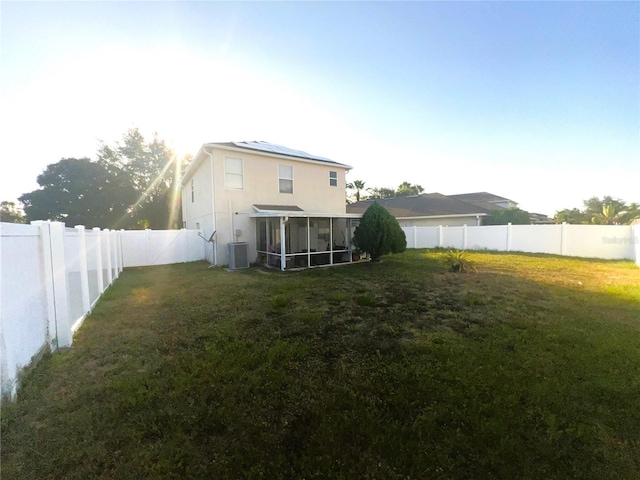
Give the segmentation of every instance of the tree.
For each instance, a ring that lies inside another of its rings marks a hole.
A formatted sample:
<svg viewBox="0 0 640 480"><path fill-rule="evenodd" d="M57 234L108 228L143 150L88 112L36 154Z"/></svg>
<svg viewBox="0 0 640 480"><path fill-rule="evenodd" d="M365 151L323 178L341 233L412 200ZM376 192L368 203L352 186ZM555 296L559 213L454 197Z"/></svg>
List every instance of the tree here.
<svg viewBox="0 0 640 480"><path fill-rule="evenodd" d="M628 205L622 200L610 196L606 196L601 199L598 197L592 197L584 201L583 200L584 210L579 210L575 208L570 210L566 209L556 212L554 219L555 223L588 224L631 224L635 219L640 218L640 208L638 204L634 202Z"/></svg>
<svg viewBox="0 0 640 480"><path fill-rule="evenodd" d="M365 183L367 182L360 180L355 180L352 182L347 184L347 188L352 189L350 190L355 190L354 197L355 197L355 201L358 202L362 199L363 200L366 198L361 195L361 193L365 188Z"/></svg>
<svg viewBox="0 0 640 480"><path fill-rule="evenodd" d="M369 188L367 191L370 193L369 198L374 199L379 199L390 198L395 196L395 192L392 188L387 188L381 187L383 188Z"/></svg>
<svg viewBox="0 0 640 480"><path fill-rule="evenodd" d="M102 143L98 153L98 163L120 178L122 183L131 187L138 194L131 207L132 216L136 225L147 225L151 228L163 229L170 228L177 228L182 225L179 192L180 168L174 154L164 141L154 134L151 142L147 142L138 129L127 130L120 141L111 146Z"/></svg>
<svg viewBox="0 0 640 480"><path fill-rule="evenodd" d="M410 183L405 181L400 184L395 192L395 196L400 196L419 195L424 191L423 187L417 184L413 185Z"/></svg>
<svg viewBox="0 0 640 480"><path fill-rule="evenodd" d="M26 220L23 211L17 206L15 202L5 201L0 202L0 222L11 223L26 223Z"/></svg>
<svg viewBox="0 0 640 480"><path fill-rule="evenodd" d="M120 183L119 178L111 173L103 166L86 158L68 158L47 166L42 174L38 176L37 181L42 188L22 195L19 200L24 204L24 211L29 220L48 220L64 222L67 226L82 225L87 227L122 228L131 226L130 217L130 206L135 198L135 192L128 185Z"/></svg>
<svg viewBox="0 0 640 480"><path fill-rule="evenodd" d="M587 223L588 216L583 212L576 208L571 209L566 209L556 212L554 216L554 223L561 223L580 224Z"/></svg>
<svg viewBox="0 0 640 480"><path fill-rule="evenodd" d="M595 224L604 225L615 225L620 223L619 220L620 220L618 208L615 204L609 204L602 207L602 212L596 214L591 218L591 223Z"/></svg>
<svg viewBox="0 0 640 480"><path fill-rule="evenodd" d="M365 212L358 227L356 228L353 239L354 245L363 252L367 252L371 257L371 261L375 262L379 261L381 256L390 253L402 253L406 248L406 236L395 218L384 208L378 202L374 202Z"/></svg>
<svg viewBox="0 0 640 480"><path fill-rule="evenodd" d="M506 225L509 223L516 225L523 225L531 223L529 216L529 213L516 207L509 207L511 208L497 210L493 211L491 215L485 218L483 222L484 225Z"/></svg>

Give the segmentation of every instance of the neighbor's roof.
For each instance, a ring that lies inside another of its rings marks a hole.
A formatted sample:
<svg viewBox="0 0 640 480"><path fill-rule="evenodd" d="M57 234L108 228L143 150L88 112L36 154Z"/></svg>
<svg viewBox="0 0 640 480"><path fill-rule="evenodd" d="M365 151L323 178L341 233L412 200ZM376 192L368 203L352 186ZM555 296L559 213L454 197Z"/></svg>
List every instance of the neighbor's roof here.
<svg viewBox="0 0 640 480"><path fill-rule="evenodd" d="M490 213L488 210L474 205L470 203L437 193L426 194L407 196L401 196L383 199L369 199L347 205L347 212L352 213L364 213L371 204L376 201L393 215L398 218L413 217L423 217L457 215L485 215Z"/></svg>
<svg viewBox="0 0 640 480"><path fill-rule="evenodd" d="M507 198L496 195L486 192L474 192L476 193L471 193L451 195L449 197L472 203L475 205L491 210L501 209L502 207L498 206L497 203L507 201L516 205L516 202Z"/></svg>
<svg viewBox="0 0 640 480"><path fill-rule="evenodd" d="M252 151L259 152L268 156L273 156L277 158L290 158L305 162L326 164L344 168L349 171L352 167L348 165L339 163L324 157L313 155L306 152L263 141L244 141L242 142L217 142L207 143L202 146L185 172L182 181L183 186L190 177L195 169L200 164L204 157L203 153L206 147L213 148L218 148L235 151Z"/></svg>

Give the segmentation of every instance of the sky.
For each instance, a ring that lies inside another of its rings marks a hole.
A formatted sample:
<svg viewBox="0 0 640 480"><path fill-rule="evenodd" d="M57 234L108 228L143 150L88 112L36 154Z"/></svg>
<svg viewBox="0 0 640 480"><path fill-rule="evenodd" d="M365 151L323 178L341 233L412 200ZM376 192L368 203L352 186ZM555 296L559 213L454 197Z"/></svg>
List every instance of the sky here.
<svg viewBox="0 0 640 480"><path fill-rule="evenodd" d="M396 187L404 181L421 185L429 193L453 194L486 191L515 200L524 210L551 215L562 208L581 208L583 199L606 195L640 203L640 2L184 2L114 1L32 2L4 0L0 4L0 200L11 200L38 188L37 177L49 165L63 158L95 157L101 141L112 144L134 126L149 138L156 131L179 155L194 154L204 142L263 140L318 155L353 166L347 181L364 180L367 187Z"/></svg>

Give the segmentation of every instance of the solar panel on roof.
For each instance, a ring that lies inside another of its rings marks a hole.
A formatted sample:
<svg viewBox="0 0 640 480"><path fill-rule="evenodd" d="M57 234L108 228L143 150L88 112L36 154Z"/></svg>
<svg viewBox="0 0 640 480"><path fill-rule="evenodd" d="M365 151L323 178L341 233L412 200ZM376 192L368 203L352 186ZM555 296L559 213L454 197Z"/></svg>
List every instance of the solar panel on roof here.
<svg viewBox="0 0 640 480"><path fill-rule="evenodd" d="M283 146L268 143L268 142L259 141L257 142L233 142L237 147L246 148L273 153L301 158L305 158L324 162L337 163L329 159L309 154L303 151L291 149Z"/></svg>

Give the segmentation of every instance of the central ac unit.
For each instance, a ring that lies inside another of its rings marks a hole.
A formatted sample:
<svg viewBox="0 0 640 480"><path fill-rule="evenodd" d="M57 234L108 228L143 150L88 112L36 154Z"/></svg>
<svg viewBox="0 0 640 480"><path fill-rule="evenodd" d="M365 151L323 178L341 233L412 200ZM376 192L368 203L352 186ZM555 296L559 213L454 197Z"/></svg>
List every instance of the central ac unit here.
<svg viewBox="0 0 640 480"><path fill-rule="evenodd" d="M244 242L234 242L232 243L228 243L229 257L229 269L236 270L234 269L249 268L248 248L248 243Z"/></svg>

